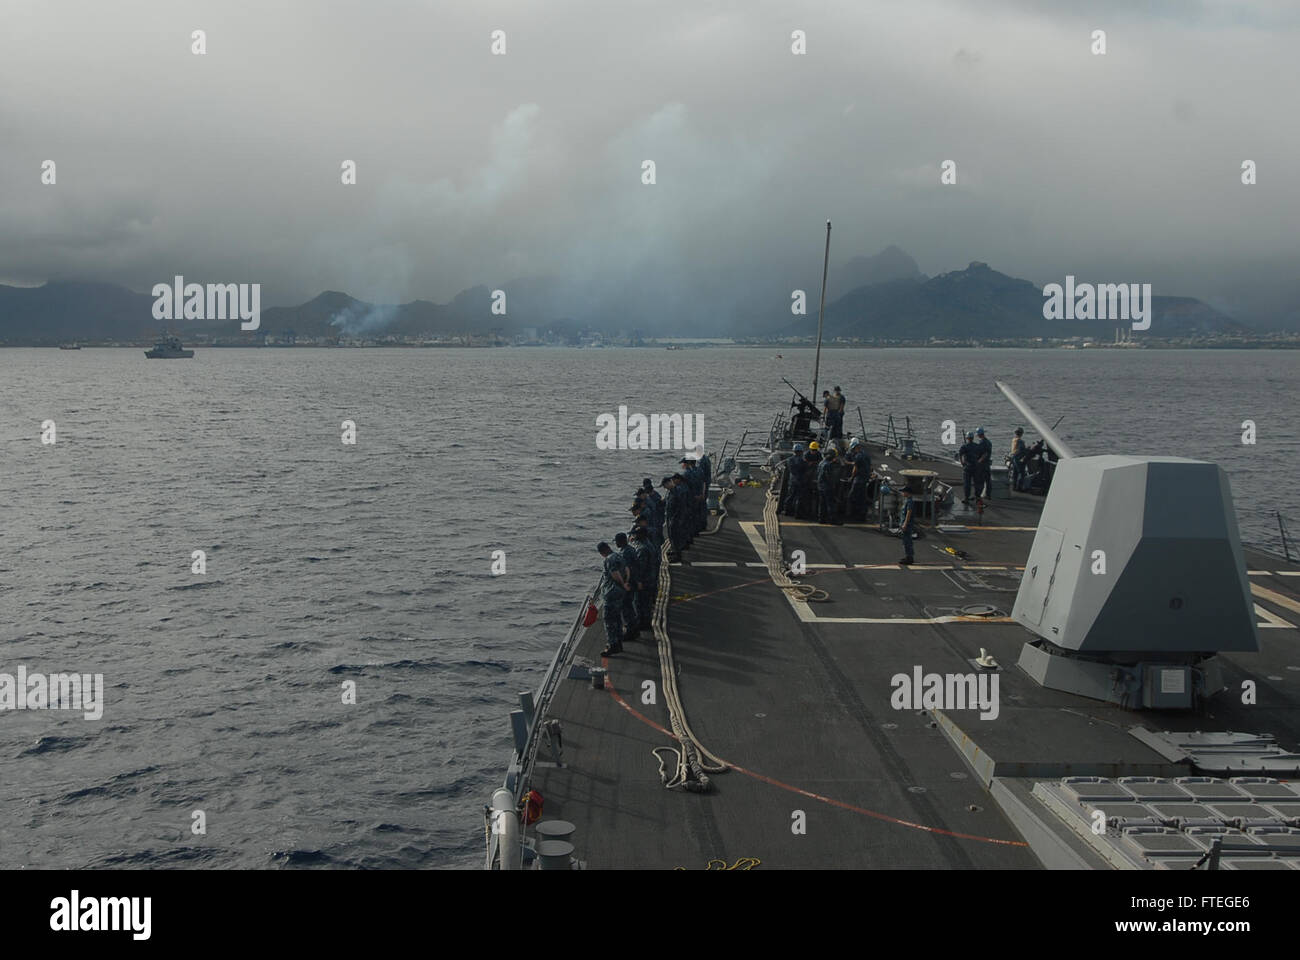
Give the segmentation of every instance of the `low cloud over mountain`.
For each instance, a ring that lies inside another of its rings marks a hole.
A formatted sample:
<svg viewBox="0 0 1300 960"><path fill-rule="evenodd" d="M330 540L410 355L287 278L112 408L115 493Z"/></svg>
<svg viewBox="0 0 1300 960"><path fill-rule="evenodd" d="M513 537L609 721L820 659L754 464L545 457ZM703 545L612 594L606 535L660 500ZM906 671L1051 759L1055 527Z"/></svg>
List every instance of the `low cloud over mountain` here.
<svg viewBox="0 0 1300 960"><path fill-rule="evenodd" d="M575 296L573 285L551 277L523 278L502 285L504 315L492 311L495 290L483 285L467 288L446 304L417 300L401 304L370 303L336 291L327 291L298 306L263 309L260 331L278 334L292 331L299 337L443 336L497 332L509 335L530 327L570 330L586 327L617 334L638 329L644 334L731 336L810 336L815 334L820 281L805 286L808 314L792 319L790 294L777 274L703 292L704 302L672 296L655 297L652 282L623 300L616 291L591 291ZM920 272L912 257L892 245L874 256L857 256L833 270L825 316L826 336L871 339L985 338L1090 335L1107 337L1118 323L1105 320L1044 320L1042 287L1001 273L980 262L930 279ZM9 344L148 339L166 326L184 335L199 332L230 337L241 336L237 320L154 320L152 296L109 284L60 282L36 287L0 287L0 340ZM1197 299L1154 293L1150 336L1183 336L1245 329L1241 324Z"/></svg>

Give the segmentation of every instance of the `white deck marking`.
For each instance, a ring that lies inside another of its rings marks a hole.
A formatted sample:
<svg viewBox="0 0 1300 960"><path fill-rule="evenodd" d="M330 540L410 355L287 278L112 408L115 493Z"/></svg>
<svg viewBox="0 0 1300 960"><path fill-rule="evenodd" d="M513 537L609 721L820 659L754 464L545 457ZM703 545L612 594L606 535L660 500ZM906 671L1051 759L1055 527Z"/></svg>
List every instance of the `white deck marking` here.
<svg viewBox="0 0 1300 960"><path fill-rule="evenodd" d="M964 586L945 571L943 571L943 576L951 582L963 592L968 592L966 587Z"/></svg>
<svg viewBox="0 0 1300 960"><path fill-rule="evenodd" d="M813 521L801 521L781 520L780 523L782 527L813 527L832 526L832 524L825 524ZM846 522L837 525L852 528L873 528L878 525L874 523L850 523ZM755 521L760 526L764 525L762 521Z"/></svg>
<svg viewBox="0 0 1300 960"><path fill-rule="evenodd" d="M766 567L766 543L764 539L757 534L757 527L762 526L762 522L748 521L740 521L738 524L742 531L750 542L762 561L761 565Z"/></svg>
<svg viewBox="0 0 1300 960"><path fill-rule="evenodd" d="M929 625L947 623L974 623L978 622L1001 623L1015 622L1010 618L971 617L952 615L923 618L822 617L817 615L807 602L796 598L786 591L782 592L802 622L823 624L827 623ZM766 541L756 533L760 523L753 521L739 521L738 525L760 557L766 557ZM871 569L904 569L896 564L883 565L871 565ZM923 566L918 569L951 569L951 567ZM842 564L833 564L828 566L849 569Z"/></svg>
<svg viewBox="0 0 1300 960"><path fill-rule="evenodd" d="M987 525L971 525L961 532L974 532L982 530L995 531L1009 531L1030 532L1038 530L1036 526L1009 526ZM790 521L782 520L781 527L827 527L833 525L807 521ZM845 523L838 526L853 528L874 529L878 527L878 523ZM759 526L763 525L762 521L752 521Z"/></svg>
<svg viewBox="0 0 1300 960"><path fill-rule="evenodd" d="M1255 596L1283 607L1293 612L1300 613L1300 603L1293 599L1282 594L1255 584L1251 584L1251 591Z"/></svg>
<svg viewBox="0 0 1300 960"><path fill-rule="evenodd" d="M813 615L810 622L821 623L891 624L918 625L928 625L950 623L1015 623L1011 617L975 617L950 615L928 618L847 618L821 617Z"/></svg>
<svg viewBox="0 0 1300 960"><path fill-rule="evenodd" d="M1251 576L1263 576L1272 575L1272 571L1262 570L1251 570L1247 569L1247 574Z"/></svg>
<svg viewBox="0 0 1300 960"><path fill-rule="evenodd" d="M950 570L954 569L965 570L1023 570L1025 566L1008 564L996 565L971 565L913 564L908 566L914 571L925 570ZM891 563L861 563L852 565L854 569L887 570L903 570L905 565L900 565L896 562ZM836 564L826 566L840 566Z"/></svg>
<svg viewBox="0 0 1300 960"><path fill-rule="evenodd" d="M1280 571L1275 571L1275 574L1281 576L1296 576L1300 577L1300 571L1282 571L1278 570Z"/></svg>
<svg viewBox="0 0 1300 960"><path fill-rule="evenodd" d="M693 561L688 564L695 567L734 567L740 565L734 561Z"/></svg>
<svg viewBox="0 0 1300 960"><path fill-rule="evenodd" d="M1296 629L1295 625L1270 612L1259 604L1254 604L1255 613L1265 621L1257 624L1258 628L1277 628Z"/></svg>

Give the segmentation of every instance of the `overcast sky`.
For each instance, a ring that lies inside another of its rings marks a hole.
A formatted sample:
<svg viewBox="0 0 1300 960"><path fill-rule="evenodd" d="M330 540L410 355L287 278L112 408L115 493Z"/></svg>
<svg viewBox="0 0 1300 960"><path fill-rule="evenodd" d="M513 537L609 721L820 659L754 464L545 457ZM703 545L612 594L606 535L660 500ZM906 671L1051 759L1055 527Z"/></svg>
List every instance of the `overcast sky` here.
<svg viewBox="0 0 1300 960"><path fill-rule="evenodd" d="M832 263L898 243L931 275L979 261L1041 284L1064 278L1154 282L1156 291L1223 299L1242 286L1291 283L1297 270L1300 3L1284 0L1026 3L994 0L639 2L616 0L427 2L307 0L230 3L4 0L0 48L0 282L39 283L48 278L108 280L143 290L178 273L198 282L262 282L264 306L299 302L329 288L377 301L446 300L473 284L501 285L513 277L556 274L579 284L745 285L754 272L790 275L789 288L818 281L825 218L835 221ZM957 162L957 185L940 185L940 162ZM356 161L358 185L340 184L341 161ZM1244 159L1258 163L1258 185L1241 186ZM41 185L41 161L57 162L57 185ZM1106 30L1107 55L1090 53L1092 30ZM506 31L506 55L490 54L492 30ZM207 55L190 53L194 29L206 30ZM807 55L791 54L794 29L807 31ZM642 160L656 161L657 184L641 184Z"/></svg>

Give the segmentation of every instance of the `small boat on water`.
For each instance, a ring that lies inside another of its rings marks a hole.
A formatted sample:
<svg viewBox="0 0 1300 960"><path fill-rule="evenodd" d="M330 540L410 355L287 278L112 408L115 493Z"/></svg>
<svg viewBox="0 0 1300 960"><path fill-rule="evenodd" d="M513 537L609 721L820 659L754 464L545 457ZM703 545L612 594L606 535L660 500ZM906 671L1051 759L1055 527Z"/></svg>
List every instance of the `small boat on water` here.
<svg viewBox="0 0 1300 960"><path fill-rule="evenodd" d="M80 345L74 342L67 344L59 344L59 350L80 350Z"/></svg>
<svg viewBox="0 0 1300 960"><path fill-rule="evenodd" d="M184 348L179 337L165 333L152 349L145 351L145 357L153 359L164 359L193 358L194 350Z"/></svg>

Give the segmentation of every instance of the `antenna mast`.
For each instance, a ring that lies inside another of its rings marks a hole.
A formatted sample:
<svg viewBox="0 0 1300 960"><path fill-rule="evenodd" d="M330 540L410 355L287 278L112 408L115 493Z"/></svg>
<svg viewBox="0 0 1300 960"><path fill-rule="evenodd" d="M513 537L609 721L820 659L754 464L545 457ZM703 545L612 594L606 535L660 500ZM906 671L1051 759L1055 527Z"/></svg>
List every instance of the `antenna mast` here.
<svg viewBox="0 0 1300 960"><path fill-rule="evenodd" d="M823 320L829 253L831 226L831 221L827 220L827 226L825 251L819 315L818 333L812 394L812 401L816 404L818 396L817 392L822 338Z"/></svg>

